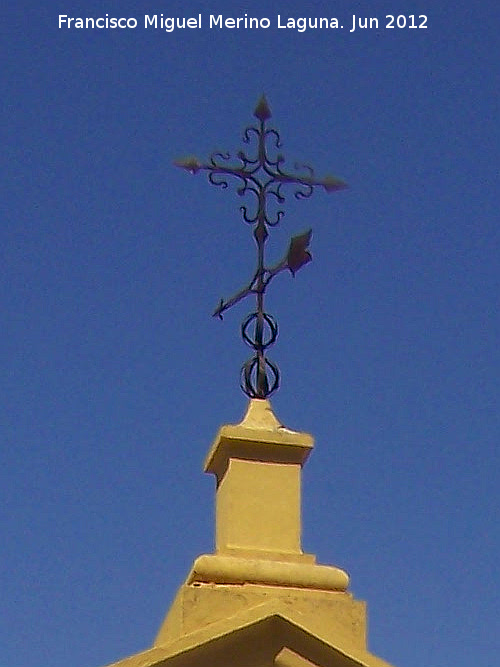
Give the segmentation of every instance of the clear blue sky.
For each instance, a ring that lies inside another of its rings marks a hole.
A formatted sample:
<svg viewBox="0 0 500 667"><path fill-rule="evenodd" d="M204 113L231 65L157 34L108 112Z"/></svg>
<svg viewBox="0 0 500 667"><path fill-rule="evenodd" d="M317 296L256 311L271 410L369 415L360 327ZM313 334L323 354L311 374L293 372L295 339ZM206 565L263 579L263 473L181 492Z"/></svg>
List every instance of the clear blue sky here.
<svg viewBox="0 0 500 667"><path fill-rule="evenodd" d="M41 4L19 0L2 11L0 275L0 450L0 667L98 667L148 647L195 556L213 549L213 480L202 472L202 462L219 424L240 421L247 403L238 386L239 367L249 354L239 337L239 325L250 304L235 306L222 323L209 316L221 296L228 296L248 279L255 264L251 229L241 221L236 191L221 191L171 166L174 159L187 152L205 157L216 148L237 152L259 94L266 92L289 160L310 161L320 174L333 173L348 180L350 190L287 204L287 215L269 239L269 258L279 259L291 235L312 226L314 261L295 277L278 276L269 295L270 309L280 323L280 337L272 355L282 369L283 385L272 404L286 426L315 434L316 448L304 472L303 549L351 572L353 594L368 601L370 649L400 667L491 667L500 652L498 577L499 527L499 223L499 2L400 1L318 2L193 2L65 1ZM106 15L138 18L137 30L59 30L58 15L94 17ZM180 17L202 15L202 29L170 32L142 28L143 15L158 13ZM208 29L209 14L245 15L271 18L269 30ZM278 13L283 17L338 17L344 29L300 32L276 27ZM385 29L385 15L427 15L427 29ZM353 15L379 18L379 29L349 32Z"/></svg>

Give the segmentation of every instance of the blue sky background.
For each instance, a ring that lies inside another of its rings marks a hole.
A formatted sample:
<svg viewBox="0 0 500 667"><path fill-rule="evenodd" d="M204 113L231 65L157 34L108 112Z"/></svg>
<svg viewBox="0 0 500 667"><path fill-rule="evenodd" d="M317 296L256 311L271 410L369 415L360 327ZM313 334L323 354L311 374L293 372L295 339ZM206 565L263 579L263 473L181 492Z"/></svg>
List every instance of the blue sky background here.
<svg viewBox="0 0 500 667"><path fill-rule="evenodd" d="M401 667L491 667L500 651L498 578L499 352L499 9L498 2L464 3L395 0L384 2L199 2L57 1L48 6L19 0L2 10L0 261L0 495L0 667L98 667L148 647L194 558L213 548L213 480L202 472L202 461L220 424L240 421L247 403L238 386L239 367L249 354L239 337L239 323L252 306L240 303L221 323L210 316L220 297L232 294L253 273L255 254L250 228L241 221L236 191L222 191L171 166L177 156L194 153L206 158L213 149L240 150L242 132L262 91L267 93L289 162L309 161L320 174L333 173L348 180L350 190L297 202L288 197L285 219L269 238L269 260L280 259L291 235L313 226L313 261L295 277L276 277L269 295L269 309L280 322L280 338L271 355L282 370L282 388L273 400L274 411L287 426L315 434L316 448L303 473L303 547L321 561L350 571L354 596L368 601L370 650ZM106 14L140 18L136 31L58 30L58 15L99 16ZM204 17L203 29L169 33L142 29L144 13ZM276 16L338 16L345 29L299 32L276 29ZM208 14L243 15L272 18L269 31L208 30ZM427 30L384 29L386 14L427 14ZM353 14L380 18L379 30L348 32Z"/></svg>

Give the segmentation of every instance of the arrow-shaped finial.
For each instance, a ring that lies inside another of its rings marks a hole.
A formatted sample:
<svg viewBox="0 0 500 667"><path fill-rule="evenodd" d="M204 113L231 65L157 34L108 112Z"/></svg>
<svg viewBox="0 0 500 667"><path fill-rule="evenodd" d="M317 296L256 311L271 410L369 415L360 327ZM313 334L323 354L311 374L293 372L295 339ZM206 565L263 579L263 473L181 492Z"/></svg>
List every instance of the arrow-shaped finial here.
<svg viewBox="0 0 500 667"><path fill-rule="evenodd" d="M254 111L254 116L260 120L264 122L264 121L269 119L272 115L265 95L262 95L258 102L258 103Z"/></svg>

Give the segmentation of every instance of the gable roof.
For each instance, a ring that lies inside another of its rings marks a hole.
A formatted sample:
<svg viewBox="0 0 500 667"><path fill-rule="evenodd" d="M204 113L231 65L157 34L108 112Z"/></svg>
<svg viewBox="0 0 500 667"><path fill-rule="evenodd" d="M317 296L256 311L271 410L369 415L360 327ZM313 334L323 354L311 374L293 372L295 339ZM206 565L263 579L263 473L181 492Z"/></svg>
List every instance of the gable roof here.
<svg viewBox="0 0 500 667"><path fill-rule="evenodd" d="M348 648L339 634L339 641L333 643L312 632L301 623L300 614L293 611L277 610L274 601L217 622L200 629L167 646L158 646L115 663L113 667L289 667L311 667L310 663L318 667L391 667L388 663L364 650Z"/></svg>

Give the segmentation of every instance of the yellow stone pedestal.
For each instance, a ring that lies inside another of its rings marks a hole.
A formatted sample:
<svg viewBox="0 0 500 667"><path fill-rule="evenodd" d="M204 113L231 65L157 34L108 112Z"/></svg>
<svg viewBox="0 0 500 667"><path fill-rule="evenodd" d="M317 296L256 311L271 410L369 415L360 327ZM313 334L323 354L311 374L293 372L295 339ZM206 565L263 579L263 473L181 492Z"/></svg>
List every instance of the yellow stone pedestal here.
<svg viewBox="0 0 500 667"><path fill-rule="evenodd" d="M301 546L301 470L314 445L311 435L288 430L276 419L267 400L253 399L241 424L222 426L206 459L205 471L216 475L216 552L196 559L185 582L181 587L151 649L116 663L115 667L259 667L391 667L387 663L368 652L366 645L366 612L364 603L355 600L347 590L349 578L340 568L316 564L314 555L303 553Z"/></svg>

